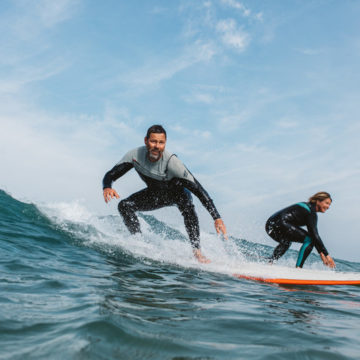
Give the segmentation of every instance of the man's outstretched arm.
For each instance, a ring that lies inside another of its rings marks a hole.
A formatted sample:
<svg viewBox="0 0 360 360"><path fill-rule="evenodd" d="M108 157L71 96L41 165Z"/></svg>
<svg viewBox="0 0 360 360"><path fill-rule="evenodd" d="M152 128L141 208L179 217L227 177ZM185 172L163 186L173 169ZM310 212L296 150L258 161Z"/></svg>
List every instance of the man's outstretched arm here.
<svg viewBox="0 0 360 360"><path fill-rule="evenodd" d="M222 234L227 241L228 239L226 227L220 215L215 206L213 201L209 195L199 182L193 177L193 181L185 179L176 179L181 185L185 187L198 197L201 202L210 214L214 220L214 224L217 234Z"/></svg>
<svg viewBox="0 0 360 360"><path fill-rule="evenodd" d="M122 176L132 168L134 166L130 163L124 162L125 163L118 164L114 166L111 170L106 173L103 179L103 194L105 202L107 203L113 198L121 198L115 190L111 188L113 182Z"/></svg>
<svg viewBox="0 0 360 360"><path fill-rule="evenodd" d="M176 155L172 155L169 161L168 166L168 174L170 179L176 184L184 187L191 191L194 195L198 197L200 201L210 214L214 221L215 229L218 234L222 233L227 240L227 234L226 227L220 215L215 206L213 201L207 192L191 173L177 157Z"/></svg>

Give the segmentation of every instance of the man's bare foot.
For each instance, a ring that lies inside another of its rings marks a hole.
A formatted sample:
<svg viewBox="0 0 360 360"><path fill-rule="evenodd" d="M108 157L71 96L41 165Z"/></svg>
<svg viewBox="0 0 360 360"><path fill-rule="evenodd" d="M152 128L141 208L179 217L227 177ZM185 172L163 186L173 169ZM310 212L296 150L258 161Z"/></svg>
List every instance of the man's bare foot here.
<svg viewBox="0 0 360 360"><path fill-rule="evenodd" d="M209 263L212 261L210 260L203 255L202 254L200 249L196 249L194 250L193 251L194 255L200 263Z"/></svg>

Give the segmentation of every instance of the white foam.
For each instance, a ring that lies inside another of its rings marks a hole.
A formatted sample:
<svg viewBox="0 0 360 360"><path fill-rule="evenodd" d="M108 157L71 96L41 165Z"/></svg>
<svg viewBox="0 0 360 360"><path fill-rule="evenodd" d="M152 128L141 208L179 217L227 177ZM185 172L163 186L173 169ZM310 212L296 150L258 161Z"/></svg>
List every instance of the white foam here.
<svg viewBox="0 0 360 360"><path fill-rule="evenodd" d="M43 204L39 206L40 210L45 213L49 217L57 222L66 221L71 221L75 223L81 223L88 222L92 219L92 214L86 209L84 205L82 205L80 201L77 200L69 203L62 202Z"/></svg>
<svg viewBox="0 0 360 360"><path fill-rule="evenodd" d="M99 217L89 212L81 202L76 201L71 203L55 203L39 206L40 210L53 221L62 228L73 233L79 238L90 244L102 245L106 248L118 249L139 258L143 261L146 259L180 266L186 268L195 268L207 271L231 275L235 273L253 277L320 280L360 280L360 273L334 271L323 267L320 261L306 269L295 269L293 262L287 266L286 262L271 265L258 262L250 262L246 260L237 244L231 240L223 240L214 234L207 233L202 231L201 236L202 253L213 261L209 264L201 264L194 258L189 241L172 239L153 233L150 227L144 220L140 218L142 234L133 236L128 233L119 215L103 217ZM177 227L184 234L184 238L187 238L182 225Z"/></svg>

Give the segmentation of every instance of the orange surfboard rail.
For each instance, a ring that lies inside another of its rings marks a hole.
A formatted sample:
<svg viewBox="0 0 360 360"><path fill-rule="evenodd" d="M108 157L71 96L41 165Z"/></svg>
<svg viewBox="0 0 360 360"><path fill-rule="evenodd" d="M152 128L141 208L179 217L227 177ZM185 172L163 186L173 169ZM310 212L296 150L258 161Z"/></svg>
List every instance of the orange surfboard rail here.
<svg viewBox="0 0 360 360"><path fill-rule="evenodd" d="M266 278L237 274L232 275L238 278L257 281L276 284L297 285L360 285L360 280L321 280L299 279L295 279L273 278Z"/></svg>

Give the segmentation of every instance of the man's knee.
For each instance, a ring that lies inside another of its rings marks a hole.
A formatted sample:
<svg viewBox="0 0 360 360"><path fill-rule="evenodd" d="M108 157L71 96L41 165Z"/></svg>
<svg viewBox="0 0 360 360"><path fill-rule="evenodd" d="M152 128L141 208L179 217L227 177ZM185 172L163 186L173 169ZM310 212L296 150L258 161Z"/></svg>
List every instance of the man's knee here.
<svg viewBox="0 0 360 360"><path fill-rule="evenodd" d="M125 200L121 200L118 205L118 210L120 213L121 214L127 214L129 212L134 212L133 207L130 201L127 201L127 199L123 199Z"/></svg>
<svg viewBox="0 0 360 360"><path fill-rule="evenodd" d="M118 207L119 212L122 217L125 224L131 234L141 233L139 222L135 212L134 207L131 201L127 201L126 199L119 202Z"/></svg>

